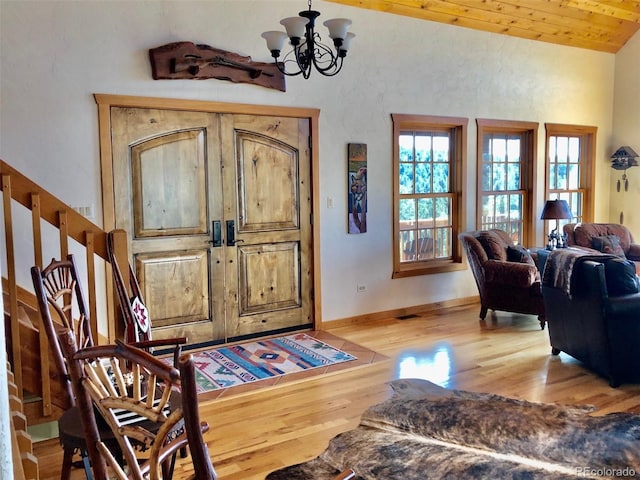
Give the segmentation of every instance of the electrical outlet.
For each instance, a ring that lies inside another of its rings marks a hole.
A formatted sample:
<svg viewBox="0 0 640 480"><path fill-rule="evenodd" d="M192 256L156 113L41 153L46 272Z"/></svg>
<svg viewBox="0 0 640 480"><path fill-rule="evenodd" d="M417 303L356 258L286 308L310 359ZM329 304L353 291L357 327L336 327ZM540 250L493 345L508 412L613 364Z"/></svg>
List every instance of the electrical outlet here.
<svg viewBox="0 0 640 480"><path fill-rule="evenodd" d="M357 287L357 292L360 293L366 292L367 288L368 287L364 284L358 284Z"/></svg>

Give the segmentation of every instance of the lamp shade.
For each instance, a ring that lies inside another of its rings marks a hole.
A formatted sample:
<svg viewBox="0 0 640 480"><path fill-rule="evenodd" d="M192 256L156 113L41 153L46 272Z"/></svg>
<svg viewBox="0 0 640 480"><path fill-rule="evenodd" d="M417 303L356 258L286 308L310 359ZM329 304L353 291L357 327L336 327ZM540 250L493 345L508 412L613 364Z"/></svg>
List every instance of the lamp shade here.
<svg viewBox="0 0 640 480"><path fill-rule="evenodd" d="M540 218L543 220L562 219L571 219L573 216L567 201L563 200L555 199L557 200L547 200L543 208L542 213Z"/></svg>
<svg viewBox="0 0 640 480"><path fill-rule="evenodd" d="M349 50L351 41L356 35L350 32L348 32L343 40L341 47L340 45L340 50L346 52Z"/></svg>
<svg viewBox="0 0 640 480"><path fill-rule="evenodd" d="M305 33L305 28L310 19L301 17L287 17L279 22L285 27L287 34L290 38L300 38L304 37Z"/></svg>
<svg viewBox="0 0 640 480"><path fill-rule="evenodd" d="M284 32L278 31L267 31L262 34L262 37L267 41L267 47L271 52L276 51L278 52L278 56L283 47L285 42L288 38Z"/></svg>
<svg viewBox="0 0 640 480"><path fill-rule="evenodd" d="M346 37L347 31L352 22L352 20L341 18L327 20L323 23L328 29L330 38L335 39L343 39Z"/></svg>

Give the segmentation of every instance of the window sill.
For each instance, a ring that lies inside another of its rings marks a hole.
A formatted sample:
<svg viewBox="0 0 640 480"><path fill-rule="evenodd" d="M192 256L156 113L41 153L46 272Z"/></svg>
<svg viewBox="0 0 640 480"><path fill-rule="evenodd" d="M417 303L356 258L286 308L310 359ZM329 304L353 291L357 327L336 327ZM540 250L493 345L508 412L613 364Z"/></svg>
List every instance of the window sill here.
<svg viewBox="0 0 640 480"><path fill-rule="evenodd" d="M401 265L400 269L393 271L392 278L401 278L450 272L463 270L467 268L466 263L461 261L443 261L441 262L435 262L425 265L424 263L408 264Z"/></svg>

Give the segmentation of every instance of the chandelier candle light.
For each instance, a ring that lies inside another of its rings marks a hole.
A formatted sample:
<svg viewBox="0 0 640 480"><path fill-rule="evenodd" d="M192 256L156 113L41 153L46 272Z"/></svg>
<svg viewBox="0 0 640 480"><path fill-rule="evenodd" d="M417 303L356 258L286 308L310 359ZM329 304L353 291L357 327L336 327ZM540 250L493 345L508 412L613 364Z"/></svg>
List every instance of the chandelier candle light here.
<svg viewBox="0 0 640 480"><path fill-rule="evenodd" d="M289 17L279 21L286 28L286 33L279 31L266 31L261 35L265 40L277 67L284 75L293 76L302 74L305 79L309 78L313 66L321 74L327 76L336 75L341 69L352 39L356 35L347 31L352 22L348 19L341 18L328 20L323 23L329 29L329 36L333 41L335 51L320 42L320 35L314 30L316 18L320 16L320 12L311 9L311 0L308 0L308 10L300 12L298 17ZM287 37L293 49L284 56L282 62L278 60ZM292 63L296 63L293 71L286 68Z"/></svg>

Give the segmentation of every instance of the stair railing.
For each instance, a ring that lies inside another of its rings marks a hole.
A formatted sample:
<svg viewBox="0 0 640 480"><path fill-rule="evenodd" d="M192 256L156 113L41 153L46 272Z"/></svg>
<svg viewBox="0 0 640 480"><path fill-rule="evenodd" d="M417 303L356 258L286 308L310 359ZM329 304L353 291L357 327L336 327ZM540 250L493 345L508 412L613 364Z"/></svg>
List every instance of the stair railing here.
<svg viewBox="0 0 640 480"><path fill-rule="evenodd" d="M72 239L84 247L86 258L87 278L82 281L87 291L92 335L97 343L100 338L97 325L96 277L95 264L96 257L104 260L106 269L110 268L107 258L106 241L106 232L40 186L35 183L0 159L0 168L6 248L7 277L2 286L5 297L5 318L9 316L10 334L7 339L11 346L9 359L14 371L14 381L19 392L23 392L24 376L21 354L20 324L21 320L20 309L27 305L37 312L37 303L34 296L31 303L24 300L25 294L16 281L16 263L14 229L14 203L31 210L33 242L33 263L20 258L20 268L30 269L34 264L43 267L43 248L42 223L43 219L59 232L60 258L66 258L69 252L69 240ZM42 415L46 417L52 414L52 404L50 382L49 345L38 314L38 321L40 366L42 389ZM105 279L108 294L106 296L108 318L114 318L114 300L109 269ZM118 237L122 240L116 243L116 250L122 258L128 258L126 238ZM109 322L107 336L107 340L113 340L118 334L114 322Z"/></svg>

